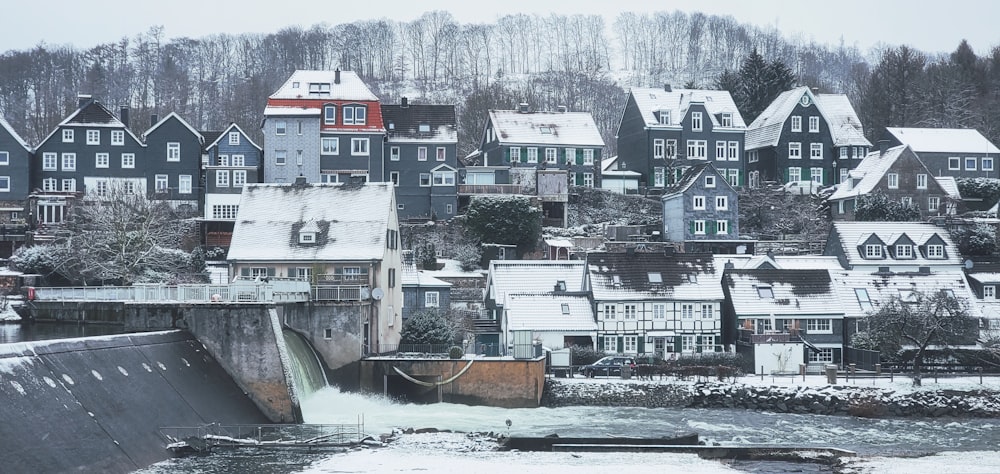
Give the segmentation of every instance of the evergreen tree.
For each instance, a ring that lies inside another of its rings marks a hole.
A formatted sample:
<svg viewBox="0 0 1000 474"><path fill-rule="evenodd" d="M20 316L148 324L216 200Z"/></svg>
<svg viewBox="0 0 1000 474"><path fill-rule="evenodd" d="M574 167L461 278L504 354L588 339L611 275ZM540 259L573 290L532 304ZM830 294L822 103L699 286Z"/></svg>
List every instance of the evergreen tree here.
<svg viewBox="0 0 1000 474"><path fill-rule="evenodd" d="M458 332L455 324L442 312L431 309L412 314L405 322L401 331L401 344L431 344L436 345L451 344L455 342Z"/></svg>
<svg viewBox="0 0 1000 474"><path fill-rule="evenodd" d="M532 204L527 196L480 196L472 200L466 213L466 229L482 243L516 245L521 255L529 251L534 250L541 234L541 210Z"/></svg>
<svg viewBox="0 0 1000 474"><path fill-rule="evenodd" d="M860 196L857 200L855 211L855 221L881 221L898 222L919 221L921 217L919 209L915 205L905 206L901 202L891 199L883 193L877 191L866 195Z"/></svg>
<svg viewBox="0 0 1000 474"><path fill-rule="evenodd" d="M762 113L779 94L792 88L795 82L794 72L778 58L769 62L754 48L735 74L727 69L715 81L716 88L730 92L745 121L750 123Z"/></svg>

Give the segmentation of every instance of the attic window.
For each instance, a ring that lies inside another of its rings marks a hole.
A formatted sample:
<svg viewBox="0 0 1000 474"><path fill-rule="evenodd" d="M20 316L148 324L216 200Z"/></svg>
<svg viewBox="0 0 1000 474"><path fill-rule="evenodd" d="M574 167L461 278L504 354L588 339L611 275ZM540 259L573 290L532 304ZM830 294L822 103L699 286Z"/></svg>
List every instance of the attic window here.
<svg viewBox="0 0 1000 474"><path fill-rule="evenodd" d="M570 314L570 308L568 303L563 303L562 302L561 307L562 314L566 315Z"/></svg>
<svg viewBox="0 0 1000 474"><path fill-rule="evenodd" d="M669 125L670 123L670 111L668 110L661 110L663 111L659 111L659 115L658 119L660 124L664 124Z"/></svg>
<svg viewBox="0 0 1000 474"><path fill-rule="evenodd" d="M389 122L388 126L389 130L393 130L395 129L395 125L394 122Z"/></svg>
<svg viewBox="0 0 1000 474"><path fill-rule="evenodd" d="M300 232L299 237L299 243L306 244L311 244L316 242L316 232Z"/></svg>
<svg viewBox="0 0 1000 474"><path fill-rule="evenodd" d="M688 282L691 283L697 283L697 274L688 274Z"/></svg>
<svg viewBox="0 0 1000 474"><path fill-rule="evenodd" d="M659 272L648 272L648 277L649 283L660 284L663 282L661 273Z"/></svg>
<svg viewBox="0 0 1000 474"><path fill-rule="evenodd" d="M314 96L324 95L328 96L330 93L331 87L329 83L309 83L309 95Z"/></svg>
<svg viewBox="0 0 1000 474"><path fill-rule="evenodd" d="M552 132L550 127L546 126L543 126L539 127L539 132L542 134L551 134Z"/></svg>
<svg viewBox="0 0 1000 474"><path fill-rule="evenodd" d="M916 291L911 290L899 289L899 297L902 302L907 303L913 303L917 302L918 298Z"/></svg>
<svg viewBox="0 0 1000 474"><path fill-rule="evenodd" d="M613 275L612 278L612 282L614 286L621 286L621 279L619 275Z"/></svg>
<svg viewBox="0 0 1000 474"><path fill-rule="evenodd" d="M873 309L873 306L866 288L855 288L855 294L861 309L865 311L869 311Z"/></svg>
<svg viewBox="0 0 1000 474"><path fill-rule="evenodd" d="M883 258L882 249L882 245L878 244L866 244L865 247L865 258L874 259L879 259Z"/></svg>
<svg viewBox="0 0 1000 474"><path fill-rule="evenodd" d="M761 298L774 298L772 287L768 286L761 286L757 288L758 296Z"/></svg>
<svg viewBox="0 0 1000 474"><path fill-rule="evenodd" d="M556 291L566 291L566 282L562 280L560 280L556 282Z"/></svg>
<svg viewBox="0 0 1000 474"><path fill-rule="evenodd" d="M721 116L721 125L725 127L732 127L733 125L733 117L732 113L722 113Z"/></svg>
<svg viewBox="0 0 1000 474"><path fill-rule="evenodd" d="M420 124L418 127L418 131L421 133L429 133L430 131L430 125L428 124Z"/></svg>
<svg viewBox="0 0 1000 474"><path fill-rule="evenodd" d="M298 89L300 87L300 83L298 81L294 81L292 84L292 88L294 89Z"/></svg>
<svg viewBox="0 0 1000 474"><path fill-rule="evenodd" d="M913 258L912 246L907 244L896 244L896 259L909 259Z"/></svg>

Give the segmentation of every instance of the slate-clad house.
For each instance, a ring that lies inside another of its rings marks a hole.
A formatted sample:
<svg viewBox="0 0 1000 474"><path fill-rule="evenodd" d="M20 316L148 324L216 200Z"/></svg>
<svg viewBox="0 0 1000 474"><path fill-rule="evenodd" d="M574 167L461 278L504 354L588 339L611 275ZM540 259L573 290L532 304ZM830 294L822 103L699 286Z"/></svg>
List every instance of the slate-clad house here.
<svg viewBox="0 0 1000 474"><path fill-rule="evenodd" d="M204 137L181 117L173 112L154 124L142 134L145 141L144 159L141 163L146 176L147 184L146 189L154 194L157 199L169 201L175 208L194 214L199 212L203 191L200 180L202 152L204 144Z"/></svg>
<svg viewBox="0 0 1000 474"><path fill-rule="evenodd" d="M850 171L847 180L839 184L829 199L833 220L853 220L858 199L873 193L882 193L890 199L919 209L922 218L954 213L960 197L951 195L936 175L932 174L909 146L897 146L892 148L879 150L869 153L856 168Z"/></svg>
<svg viewBox="0 0 1000 474"><path fill-rule="evenodd" d="M663 235L668 241L692 243L684 246L686 250L695 252L708 250L699 248L712 242L720 243L738 241L739 232L738 219L738 194L729 182L718 171L712 162L696 164L689 168L676 184L667 188L661 199L663 206ZM734 248L725 253L736 253Z"/></svg>
<svg viewBox="0 0 1000 474"><path fill-rule="evenodd" d="M954 271L961 271L963 263L957 247L952 240L947 230L929 223L915 222L881 222L875 225L870 222L835 221L831 228L824 255L837 257L844 269L886 273Z"/></svg>
<svg viewBox="0 0 1000 474"><path fill-rule="evenodd" d="M253 184L244 186L228 256L230 278L248 281L286 278L307 280L313 282L313 303L335 306L329 310L336 314L351 313L350 324L359 324L360 340L336 350L353 353L357 349L362 354L394 349L399 340L403 296L400 269L402 265L399 233L393 188L389 183L346 184L308 183L303 180L292 184ZM326 340L341 338L342 328L328 328Z"/></svg>
<svg viewBox="0 0 1000 474"><path fill-rule="evenodd" d="M980 323L980 340L983 341L1000 336L1000 292L997 291L1000 286L1000 265L985 263L975 263L972 268L967 268L966 275L969 286L976 298L975 303L983 317Z"/></svg>
<svg viewBox="0 0 1000 474"><path fill-rule="evenodd" d="M242 190L245 185L260 182L260 174L262 150L237 124L233 123L223 131L201 132L205 139L202 161L203 170L204 202L204 210L202 222L202 242L209 247L228 248L239 205Z"/></svg>
<svg viewBox="0 0 1000 474"><path fill-rule="evenodd" d="M402 319L404 323L415 313L431 310L444 312L451 309L451 300L450 296L452 284L434 277L431 273L422 269L418 269L414 261L412 251L403 250L402 285L404 303L402 309Z"/></svg>
<svg viewBox="0 0 1000 474"><path fill-rule="evenodd" d="M0 223L21 222L25 217L23 213L26 200L30 191L29 170L32 154L31 148L6 120L0 117Z"/></svg>
<svg viewBox="0 0 1000 474"><path fill-rule="evenodd" d="M308 182L317 183L349 182L353 177L377 183L388 180L387 164L384 160L382 141L385 134L379 100L355 72L338 70L333 71L297 70L268 98L262 125L264 140L264 182L291 183L299 176L304 176Z"/></svg>
<svg viewBox="0 0 1000 474"><path fill-rule="evenodd" d="M817 364L840 363L843 357L845 312L829 269L788 269L765 266L758 268L736 268L727 270L723 279L723 290L726 296L727 326L736 328L734 341L726 339L726 343L736 343L737 351L754 362L750 365L756 370L763 365L766 372L798 373L800 364Z"/></svg>
<svg viewBox="0 0 1000 474"><path fill-rule="evenodd" d="M588 287L592 295L597 323L597 349L607 353L654 354L668 358L675 354L686 355L702 352L723 351L723 333L722 308L724 299L721 282L725 262L707 254L625 251L621 252L591 252L587 254Z"/></svg>
<svg viewBox="0 0 1000 474"><path fill-rule="evenodd" d="M644 190L658 193L681 178L686 167L711 161L732 186L740 186L745 184L742 160L746 125L729 92L723 91L692 89L675 89L667 84L663 89L647 88L632 88L627 98L617 132L619 170L629 170L641 173L640 182Z"/></svg>
<svg viewBox="0 0 1000 474"><path fill-rule="evenodd" d="M82 194L97 198L108 195L114 189L142 194L152 190L147 169L155 169L152 165L147 166L146 145L131 132L128 123L128 109L123 108L120 119L89 95L80 95L77 109L59 124L35 149L35 156L31 168L31 196L29 207L42 231L48 226L62 222L67 208L74 198Z"/></svg>
<svg viewBox="0 0 1000 474"><path fill-rule="evenodd" d="M845 94L816 94L807 87L799 87L780 94L746 130L747 183L754 188L765 182L785 183L802 188L816 188L845 181L850 169L854 168L866 155L871 144L864 136L862 124Z"/></svg>
<svg viewBox="0 0 1000 474"><path fill-rule="evenodd" d="M387 140L384 144L385 167L388 178L396 187L398 212L401 220L416 220L423 221L452 218L457 214L457 146L458 140L455 109L454 105L436 105L412 104L404 97L399 105L381 105L382 117L385 124Z"/></svg>
<svg viewBox="0 0 1000 474"><path fill-rule="evenodd" d="M919 128L887 127L882 138L890 141L890 146L908 145L920 158L933 176L948 176L956 178L1000 178L1000 169L997 164L1000 159L1000 150L977 130L969 129Z"/></svg>
<svg viewBox="0 0 1000 474"><path fill-rule="evenodd" d="M597 163L601 161L604 142L590 113L565 111L549 112L528 111L528 104L521 104L518 110L490 110L480 146L480 165L484 167L499 166L510 168L512 173L520 169L554 169L567 171L572 185L594 187L596 182ZM489 177L474 175L481 172L470 170L466 177L465 184L505 184L500 182L489 183Z"/></svg>

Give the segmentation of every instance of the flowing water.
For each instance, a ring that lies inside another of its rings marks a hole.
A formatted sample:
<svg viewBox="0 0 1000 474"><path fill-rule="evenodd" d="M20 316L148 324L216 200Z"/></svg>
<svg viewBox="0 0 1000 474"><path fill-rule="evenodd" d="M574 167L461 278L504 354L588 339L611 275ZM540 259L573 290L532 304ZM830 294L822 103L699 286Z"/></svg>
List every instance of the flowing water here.
<svg viewBox="0 0 1000 474"><path fill-rule="evenodd" d="M294 382L305 398L328 385L326 377L316 353L306 340L297 333L287 328L282 331L289 352Z"/></svg>

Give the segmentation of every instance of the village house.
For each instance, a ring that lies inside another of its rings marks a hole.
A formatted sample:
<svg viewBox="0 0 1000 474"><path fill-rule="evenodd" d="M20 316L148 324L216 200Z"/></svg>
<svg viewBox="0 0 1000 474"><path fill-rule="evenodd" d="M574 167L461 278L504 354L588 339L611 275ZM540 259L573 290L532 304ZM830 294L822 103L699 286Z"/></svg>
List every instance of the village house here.
<svg viewBox="0 0 1000 474"><path fill-rule="evenodd" d="M596 348L607 353L642 354L654 354L666 358L705 352L720 352L724 350L722 309L724 298L721 282L725 262L707 254L675 253L670 249L642 252L632 247L620 252L591 252L587 254L588 289L592 295L597 326Z"/></svg>
<svg viewBox="0 0 1000 474"><path fill-rule="evenodd" d="M325 328L326 339L332 344L335 339L358 349L362 355L394 350L399 341L403 295L400 271L402 265L399 232L393 188L390 183L308 183L303 179L289 184L249 184L244 186L228 256L230 278L250 282L263 282L275 279L305 280L312 283L312 301L317 304L330 306L336 314L350 313L349 321L363 321L356 333L346 334L331 327Z"/></svg>
<svg viewBox="0 0 1000 474"><path fill-rule="evenodd" d="M201 131L206 141L202 156L202 164L204 185L204 211L201 223L202 242L206 247L213 248L228 249L231 239L243 186L260 182L260 170L262 150L237 124L233 123L223 131Z"/></svg>
<svg viewBox="0 0 1000 474"><path fill-rule="evenodd" d="M10 125L7 121L0 117L0 231L0 258L9 258L15 250L24 245L27 239L27 217L25 209L30 189L30 167L33 155L30 147Z"/></svg>
<svg viewBox="0 0 1000 474"><path fill-rule="evenodd" d="M612 191L622 194L638 194L640 188L639 184L642 174L636 171L621 168L622 163L618 158L618 156L614 156L601 161L601 173L600 185L601 189Z"/></svg>
<svg viewBox="0 0 1000 474"><path fill-rule="evenodd" d="M949 176L955 178L1000 178L1000 170L997 166L997 161L1000 157L1000 150L976 129L886 127L882 139L889 140L889 146L908 145L920 158L933 176Z"/></svg>
<svg viewBox="0 0 1000 474"><path fill-rule="evenodd" d="M922 218L955 213L960 199L954 178L934 176L914 151L907 144L886 149L882 148L867 155L854 169L849 172L848 179L838 184L835 191L828 197L833 220L853 220L856 207L859 199L875 193L881 193L891 200L919 209ZM888 143L883 140L880 145Z"/></svg>
<svg viewBox="0 0 1000 474"><path fill-rule="evenodd" d="M713 165L712 161L691 166L675 184L666 188L661 199L663 207L663 236L669 241L684 243L684 248L686 252L738 253L740 246L745 252L747 244L739 240L738 192Z"/></svg>
<svg viewBox="0 0 1000 474"><path fill-rule="evenodd" d="M963 261L947 230L929 223L917 222L879 222L877 226L867 222L835 221L832 226L823 255L836 257L843 269L885 273L962 271Z"/></svg>
<svg viewBox="0 0 1000 474"><path fill-rule="evenodd" d="M766 182L775 182L788 185L792 191L813 192L819 188L846 180L847 172L859 164L872 145L864 136L862 125L846 94L821 94L806 87L798 87L780 94L746 129L747 184L755 188Z"/></svg>
<svg viewBox="0 0 1000 474"><path fill-rule="evenodd" d="M432 276L429 271L418 268L414 261L412 250L403 250L402 280L403 302L402 311L402 319L404 323L414 314L426 311L435 311L446 312L451 310L451 300L450 296L452 284Z"/></svg>

